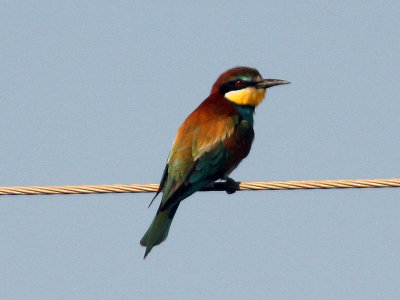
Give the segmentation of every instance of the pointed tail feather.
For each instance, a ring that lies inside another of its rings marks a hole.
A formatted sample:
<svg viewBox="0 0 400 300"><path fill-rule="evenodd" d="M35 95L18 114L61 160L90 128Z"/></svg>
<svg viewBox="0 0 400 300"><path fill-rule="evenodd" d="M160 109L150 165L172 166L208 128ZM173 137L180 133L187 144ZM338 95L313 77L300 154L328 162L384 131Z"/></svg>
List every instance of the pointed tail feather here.
<svg viewBox="0 0 400 300"><path fill-rule="evenodd" d="M148 255L153 247L161 243L167 238L170 227L174 216L179 205L179 203L164 210L158 210L156 215L153 221L148 229L140 241L141 245L146 247L146 252L145 250L144 259Z"/></svg>

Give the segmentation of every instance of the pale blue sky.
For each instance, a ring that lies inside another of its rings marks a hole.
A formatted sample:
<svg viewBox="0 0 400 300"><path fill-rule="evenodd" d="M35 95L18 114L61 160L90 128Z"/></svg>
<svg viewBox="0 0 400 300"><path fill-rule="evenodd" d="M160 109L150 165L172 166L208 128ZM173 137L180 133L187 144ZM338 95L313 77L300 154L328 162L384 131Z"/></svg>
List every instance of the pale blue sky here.
<svg viewBox="0 0 400 300"><path fill-rule="evenodd" d="M400 177L400 1L241 1L153 2L11 1L1 1L0 6L0 108L0 185L61 185L131 183L155 183L159 181L176 130L185 118L208 94L211 86L220 73L236 65L256 67L264 77L290 80L291 85L272 88L256 112L255 121L256 138L250 155L231 176L238 180L279 180L385 178ZM400 189L365 189L358 190L273 191L241 192L231 195L220 192L197 193L183 202L175 218L167 241L154 249L144 262L139 240L153 218L157 205L147 209L152 194L69 195L65 196L1 196L0 201L0 299L399 299L400 292Z"/></svg>

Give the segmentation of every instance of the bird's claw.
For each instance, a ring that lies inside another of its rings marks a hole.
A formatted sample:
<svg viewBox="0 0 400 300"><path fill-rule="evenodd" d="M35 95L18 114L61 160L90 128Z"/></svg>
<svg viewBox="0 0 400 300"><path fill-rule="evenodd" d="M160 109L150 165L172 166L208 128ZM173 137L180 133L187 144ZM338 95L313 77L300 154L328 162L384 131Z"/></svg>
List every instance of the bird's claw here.
<svg viewBox="0 0 400 300"><path fill-rule="evenodd" d="M238 182L229 177L225 177L225 190L227 194L232 194L239 190L239 186L240 182Z"/></svg>

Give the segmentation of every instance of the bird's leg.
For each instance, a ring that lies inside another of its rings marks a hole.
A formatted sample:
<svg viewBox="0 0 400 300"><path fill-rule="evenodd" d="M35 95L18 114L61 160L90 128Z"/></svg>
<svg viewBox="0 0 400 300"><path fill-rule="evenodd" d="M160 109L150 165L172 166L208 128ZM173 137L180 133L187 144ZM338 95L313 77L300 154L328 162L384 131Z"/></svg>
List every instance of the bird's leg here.
<svg viewBox="0 0 400 300"><path fill-rule="evenodd" d="M240 182L238 182L231 178L227 176L224 176L225 184L225 189L226 193L230 194L235 193L238 189L239 191L239 186Z"/></svg>
<svg viewBox="0 0 400 300"><path fill-rule="evenodd" d="M239 186L240 182L238 182L227 176L226 176L222 178L223 182L218 181L212 182L206 186L201 190L206 191L225 191L229 194L235 193L238 189L239 191Z"/></svg>

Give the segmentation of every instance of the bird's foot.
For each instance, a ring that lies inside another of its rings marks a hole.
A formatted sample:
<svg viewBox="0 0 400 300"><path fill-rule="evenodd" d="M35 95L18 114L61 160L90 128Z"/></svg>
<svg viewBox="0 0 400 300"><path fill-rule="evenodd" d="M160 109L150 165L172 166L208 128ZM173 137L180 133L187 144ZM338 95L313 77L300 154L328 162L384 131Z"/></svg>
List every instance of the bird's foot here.
<svg viewBox="0 0 400 300"><path fill-rule="evenodd" d="M231 178L227 176L223 178L225 180L224 185L225 185L225 189L226 193L231 194L235 193L238 189L239 191L239 186L240 182L238 182Z"/></svg>

